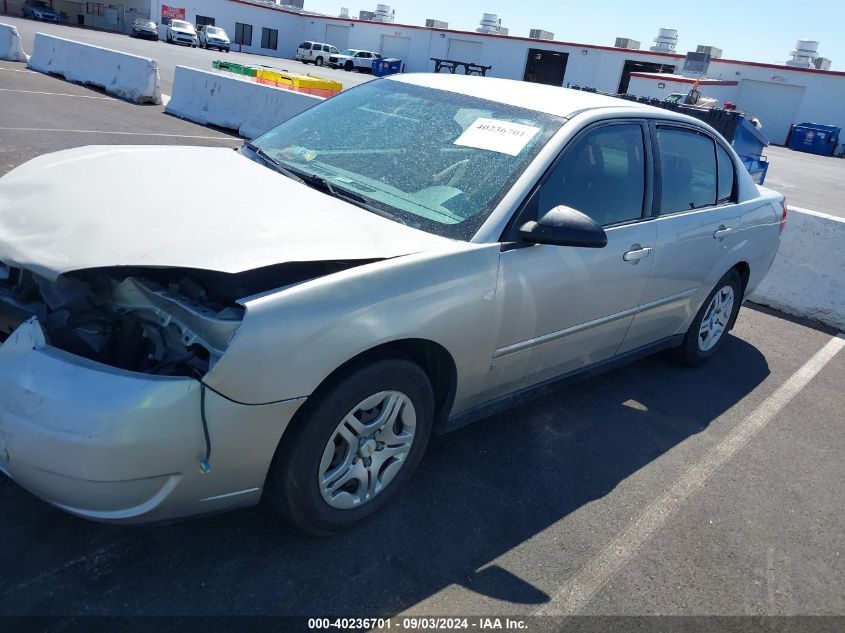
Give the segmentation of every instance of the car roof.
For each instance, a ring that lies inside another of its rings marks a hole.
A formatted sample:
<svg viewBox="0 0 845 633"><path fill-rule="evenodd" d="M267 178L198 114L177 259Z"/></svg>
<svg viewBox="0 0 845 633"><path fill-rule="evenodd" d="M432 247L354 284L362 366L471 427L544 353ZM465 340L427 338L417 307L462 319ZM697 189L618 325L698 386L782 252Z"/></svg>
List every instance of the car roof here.
<svg viewBox="0 0 845 633"><path fill-rule="evenodd" d="M425 87L459 93L558 116L568 118L579 112L599 108L629 109L636 114L642 114L658 112L668 118L680 118L698 123L695 119L652 106L595 93L523 81L487 77L432 73L411 73L391 76L386 79Z"/></svg>

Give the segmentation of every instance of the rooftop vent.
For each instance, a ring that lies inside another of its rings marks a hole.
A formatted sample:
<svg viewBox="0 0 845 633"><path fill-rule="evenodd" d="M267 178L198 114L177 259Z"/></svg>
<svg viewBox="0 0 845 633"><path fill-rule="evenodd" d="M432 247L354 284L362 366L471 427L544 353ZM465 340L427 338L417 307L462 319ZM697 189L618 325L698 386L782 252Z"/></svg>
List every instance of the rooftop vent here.
<svg viewBox="0 0 845 633"><path fill-rule="evenodd" d="M641 45L640 41L630 38L617 37L614 46L618 48L634 50L639 50Z"/></svg>
<svg viewBox="0 0 845 633"><path fill-rule="evenodd" d="M382 4L378 4L374 13L374 20L380 22L393 23L395 15L395 11L391 10L390 6Z"/></svg>
<svg viewBox="0 0 845 633"><path fill-rule="evenodd" d="M426 19L426 24L425 22L426 27L440 29L448 29L448 22L435 19Z"/></svg>
<svg viewBox="0 0 845 633"><path fill-rule="evenodd" d="M818 52L819 42L814 40L798 40L795 45L795 49L790 52L791 59L786 61L787 66L803 68L809 68L814 67L813 60L818 57Z"/></svg>
<svg viewBox="0 0 845 633"><path fill-rule="evenodd" d="M706 45L698 45L695 52L700 53L707 55L712 59L718 59L722 57L723 51L722 49L714 46Z"/></svg>
<svg viewBox="0 0 845 633"><path fill-rule="evenodd" d="M831 66L832 62L830 59L822 57L817 57L813 60L813 64L816 69L823 70L829 70Z"/></svg>
<svg viewBox="0 0 845 633"><path fill-rule="evenodd" d="M506 35L508 34L509 30L501 25L501 21L496 14L488 13L484 13L480 22L480 26L475 30L479 33Z"/></svg>
<svg viewBox="0 0 845 633"><path fill-rule="evenodd" d="M660 28L658 32L658 36L654 39L655 45L649 49L654 52L674 53L677 45L678 33L676 29L664 28Z"/></svg>
<svg viewBox="0 0 845 633"><path fill-rule="evenodd" d="M550 40L554 40L554 33L552 32L541 29L531 29L529 35L529 39Z"/></svg>

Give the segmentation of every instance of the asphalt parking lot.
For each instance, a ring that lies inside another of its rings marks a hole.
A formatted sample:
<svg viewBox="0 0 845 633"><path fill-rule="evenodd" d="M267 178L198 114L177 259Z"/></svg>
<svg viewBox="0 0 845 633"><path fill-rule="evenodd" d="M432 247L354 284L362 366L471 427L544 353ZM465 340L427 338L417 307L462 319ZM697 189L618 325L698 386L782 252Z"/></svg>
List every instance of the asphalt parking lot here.
<svg viewBox="0 0 845 633"><path fill-rule="evenodd" d="M764 152L770 163L765 185L783 193L790 205L813 210L845 218L845 159L798 152L784 147L770 146Z"/></svg>
<svg viewBox="0 0 845 633"><path fill-rule="evenodd" d="M8 480L0 481L0 613L10 615L204 615L383 616L399 614L768 615L845 615L845 426L841 423L845 402L845 342L830 330L754 306L745 308L720 355L701 369L680 368L661 355L553 392L448 435L436 437L405 494L372 521L353 533L325 540L306 539L292 532L264 507L166 525L131 527L101 525L74 518L41 502ZM81 145L162 143L236 146L237 137L164 115L160 106L135 106L55 78L25 71L24 64L0 63L0 175L40 153ZM147 183L139 173L139 187L155 203L171 183Z"/></svg>
<svg viewBox="0 0 845 633"><path fill-rule="evenodd" d="M240 63L271 66L293 72L318 74L329 79L339 81L346 88L371 80L372 75L320 67L283 58L243 53L234 50L228 54L213 50L207 50L141 39L137 39L121 34L39 22L3 15L1 19L5 23L16 26L20 34L24 50L31 54L35 32L39 32L113 49L158 60L162 93L171 94L175 67L179 65L211 70L213 60L220 59Z"/></svg>

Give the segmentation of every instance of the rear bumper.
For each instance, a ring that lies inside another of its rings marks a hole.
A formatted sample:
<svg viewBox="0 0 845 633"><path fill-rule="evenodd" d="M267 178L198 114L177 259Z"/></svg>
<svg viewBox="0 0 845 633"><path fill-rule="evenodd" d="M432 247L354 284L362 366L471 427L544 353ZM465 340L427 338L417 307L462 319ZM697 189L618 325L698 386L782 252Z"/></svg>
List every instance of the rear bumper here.
<svg viewBox="0 0 845 633"><path fill-rule="evenodd" d="M260 498L266 474L279 438L303 400L292 400L271 405L251 406L237 404L211 391L206 391L206 413L212 444L211 471L203 474L198 466L206 451L200 413L200 382L189 378L155 377L114 369L46 346L38 323L33 319L20 326L0 348L0 469L23 487L51 504L74 514L96 520L129 523L152 522L255 504Z"/></svg>

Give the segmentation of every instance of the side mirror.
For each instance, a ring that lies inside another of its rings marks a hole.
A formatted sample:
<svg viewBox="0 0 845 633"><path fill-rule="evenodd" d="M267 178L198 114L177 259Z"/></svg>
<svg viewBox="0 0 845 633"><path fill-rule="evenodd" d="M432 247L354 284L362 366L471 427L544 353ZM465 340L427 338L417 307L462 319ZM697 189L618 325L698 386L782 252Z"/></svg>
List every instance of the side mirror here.
<svg viewBox="0 0 845 633"><path fill-rule="evenodd" d="M604 230L590 217L572 208L562 205L553 208L537 221L528 221L519 228L519 234L522 241L529 244L543 244L589 248L604 248L607 243L607 236Z"/></svg>

